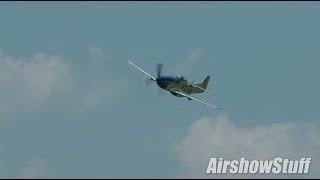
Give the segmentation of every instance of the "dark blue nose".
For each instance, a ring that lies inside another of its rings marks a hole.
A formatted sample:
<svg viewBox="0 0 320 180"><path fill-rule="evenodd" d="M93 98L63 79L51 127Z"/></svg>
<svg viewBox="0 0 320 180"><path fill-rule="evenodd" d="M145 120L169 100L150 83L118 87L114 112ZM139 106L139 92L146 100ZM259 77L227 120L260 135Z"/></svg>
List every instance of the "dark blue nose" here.
<svg viewBox="0 0 320 180"><path fill-rule="evenodd" d="M156 81L159 87L163 88L164 90L168 85L168 84L165 80L161 78L157 78Z"/></svg>

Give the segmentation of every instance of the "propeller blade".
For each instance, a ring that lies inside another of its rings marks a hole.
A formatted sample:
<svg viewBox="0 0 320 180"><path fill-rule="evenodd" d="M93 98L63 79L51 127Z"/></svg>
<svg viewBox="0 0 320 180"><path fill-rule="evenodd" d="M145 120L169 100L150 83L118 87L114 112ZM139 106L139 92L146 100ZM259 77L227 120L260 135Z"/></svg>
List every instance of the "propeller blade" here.
<svg viewBox="0 0 320 180"><path fill-rule="evenodd" d="M163 64L157 64L157 75L158 77L161 76L162 68L163 68Z"/></svg>

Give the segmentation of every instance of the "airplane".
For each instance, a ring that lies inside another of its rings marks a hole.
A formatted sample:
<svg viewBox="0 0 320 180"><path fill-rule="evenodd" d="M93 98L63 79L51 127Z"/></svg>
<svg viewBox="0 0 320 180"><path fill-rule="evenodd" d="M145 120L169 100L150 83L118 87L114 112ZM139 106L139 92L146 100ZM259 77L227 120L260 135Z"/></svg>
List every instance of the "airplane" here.
<svg viewBox="0 0 320 180"><path fill-rule="evenodd" d="M130 64L142 72L150 78L146 78L146 84L148 84L148 80L150 82L155 81L160 88L170 92L173 95L177 97L185 97L189 100L193 100L211 107L218 110L222 110L221 108L214 106L190 96L190 94L201 93L205 92L206 89L208 85L210 78L208 74L202 83L194 84L193 83L189 84L187 80L182 76L178 76L174 77L170 76L161 76L162 68L163 68L163 64L157 64L157 78L156 78L152 76L136 65L130 61L128 61Z"/></svg>

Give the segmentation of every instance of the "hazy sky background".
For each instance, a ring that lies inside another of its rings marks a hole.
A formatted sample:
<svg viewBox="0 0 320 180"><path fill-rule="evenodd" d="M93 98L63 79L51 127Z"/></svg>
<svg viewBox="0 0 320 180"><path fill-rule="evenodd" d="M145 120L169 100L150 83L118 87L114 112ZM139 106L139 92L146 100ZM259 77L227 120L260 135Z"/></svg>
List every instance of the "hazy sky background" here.
<svg viewBox="0 0 320 180"><path fill-rule="evenodd" d="M313 157L309 175L301 177L319 177L320 159L319 153L320 145L319 109L320 75L320 4L315 2L37 2L0 2L0 178L26 177L63 178L140 178L217 177L204 174L210 157L272 159L277 156L294 159L302 157ZM163 75L183 75L190 81L201 82L207 74L211 75L207 93L193 96L223 108L223 111L215 111L201 104L172 96L167 92L160 96L156 84L145 86L143 74L127 63L129 59L155 76L156 63L164 63Z"/></svg>

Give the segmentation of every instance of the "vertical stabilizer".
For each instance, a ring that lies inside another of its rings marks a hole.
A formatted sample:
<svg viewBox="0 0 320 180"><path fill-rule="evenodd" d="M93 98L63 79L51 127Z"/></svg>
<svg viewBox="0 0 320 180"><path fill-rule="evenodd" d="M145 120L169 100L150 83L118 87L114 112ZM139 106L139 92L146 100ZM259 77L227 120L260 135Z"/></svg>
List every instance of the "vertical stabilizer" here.
<svg viewBox="0 0 320 180"><path fill-rule="evenodd" d="M204 79L202 83L196 85L204 89L206 89L208 85L210 78L210 77L208 74L205 79Z"/></svg>

